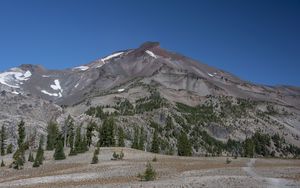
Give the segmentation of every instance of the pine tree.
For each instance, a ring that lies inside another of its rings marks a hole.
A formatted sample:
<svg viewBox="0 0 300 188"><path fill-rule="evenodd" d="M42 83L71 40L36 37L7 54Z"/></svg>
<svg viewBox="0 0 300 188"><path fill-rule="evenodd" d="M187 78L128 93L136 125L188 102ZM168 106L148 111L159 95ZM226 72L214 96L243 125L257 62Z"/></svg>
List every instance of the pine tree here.
<svg viewBox="0 0 300 188"><path fill-rule="evenodd" d="M4 167L5 165L4 161L3 160L2 158L1 167Z"/></svg>
<svg viewBox="0 0 300 188"><path fill-rule="evenodd" d="M102 128L100 130L99 138L99 142L100 146L104 147L108 147L115 146L115 136L114 129L115 123L113 117L111 117L106 119L105 119L103 123Z"/></svg>
<svg viewBox="0 0 300 188"><path fill-rule="evenodd" d="M98 162L98 158L99 150L97 150L100 148L95 149L94 153L91 164L97 164Z"/></svg>
<svg viewBox="0 0 300 188"><path fill-rule="evenodd" d="M55 148L54 159L57 160L62 160L66 158L64 152L63 143L61 139L58 139L57 143L55 144Z"/></svg>
<svg viewBox="0 0 300 188"><path fill-rule="evenodd" d="M38 149L36 155L36 157L34 161L33 167L40 167L38 166L42 165L44 158L44 151L43 146L44 142L44 138L45 137L41 136Z"/></svg>
<svg viewBox="0 0 300 188"><path fill-rule="evenodd" d="M139 129L136 127L135 126L134 133L134 139L132 144L132 148L137 149L139 148Z"/></svg>
<svg viewBox="0 0 300 188"><path fill-rule="evenodd" d="M55 148L55 144L59 133L59 131L57 123L51 121L48 125L47 130L47 144L46 149L49 150L53 150Z"/></svg>
<svg viewBox="0 0 300 188"><path fill-rule="evenodd" d="M71 129L73 129L74 124L74 120L69 114L67 118L68 119L66 119L62 128L62 133L64 137L64 146L68 146L69 144L69 138Z"/></svg>
<svg viewBox="0 0 300 188"><path fill-rule="evenodd" d="M69 136L68 140L70 148L70 151L69 156L76 155L77 153L76 154L76 149L73 147L75 147L74 144L74 137L75 137L73 128L69 130Z"/></svg>
<svg viewBox="0 0 300 188"><path fill-rule="evenodd" d="M138 148L140 150L144 150L144 146L145 138L143 126L140 131L139 139Z"/></svg>
<svg viewBox="0 0 300 188"><path fill-rule="evenodd" d="M1 131L1 136L0 134L1 138L1 156L4 156L5 154L5 146L6 134L6 130L4 125L3 124Z"/></svg>
<svg viewBox="0 0 300 188"><path fill-rule="evenodd" d="M89 150L87 142L87 140L86 136L84 136L81 143L81 148L80 146L81 150L82 153L88 151Z"/></svg>
<svg viewBox="0 0 300 188"><path fill-rule="evenodd" d="M151 152L155 153L159 153L159 143L157 129L155 129L153 136L151 148Z"/></svg>
<svg viewBox="0 0 300 188"><path fill-rule="evenodd" d="M7 150L6 153L9 154L13 153L13 146L14 145L10 144L7 146Z"/></svg>
<svg viewBox="0 0 300 188"><path fill-rule="evenodd" d="M25 162L25 146L24 141L26 136L25 131L25 123L22 119L21 121L18 125L18 138L17 142L18 144L18 148L14 154L13 157L14 160L12 164L13 168L17 169L21 169Z"/></svg>
<svg viewBox="0 0 300 188"><path fill-rule="evenodd" d="M96 126L97 125L93 122L90 122L87 127L86 133L87 143L87 144L89 148L92 142L93 132Z"/></svg>
<svg viewBox="0 0 300 188"><path fill-rule="evenodd" d="M81 129L79 126L76 130L75 146L75 151L76 153L80 153L83 151L81 150L82 144L81 133Z"/></svg>
<svg viewBox="0 0 300 188"><path fill-rule="evenodd" d="M125 147L124 137L125 137L123 128L121 127L119 127L118 130L118 146L121 147Z"/></svg>
<svg viewBox="0 0 300 188"><path fill-rule="evenodd" d="M192 154L192 150L191 145L186 133L183 131L182 131L178 139L177 143L178 155L181 156L191 156Z"/></svg>
<svg viewBox="0 0 300 188"><path fill-rule="evenodd" d="M30 162L34 162L34 158L32 152L30 151L28 158L29 163Z"/></svg>

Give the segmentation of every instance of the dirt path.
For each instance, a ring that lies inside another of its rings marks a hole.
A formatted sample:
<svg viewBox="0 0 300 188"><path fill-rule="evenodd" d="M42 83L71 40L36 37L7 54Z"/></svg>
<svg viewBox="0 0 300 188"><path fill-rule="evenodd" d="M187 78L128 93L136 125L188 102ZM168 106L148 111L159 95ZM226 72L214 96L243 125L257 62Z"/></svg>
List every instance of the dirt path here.
<svg viewBox="0 0 300 188"><path fill-rule="evenodd" d="M256 160L255 158L251 158L249 162L248 161L247 166L242 168L247 174L247 175L259 180L262 180L267 183L267 186L271 188L282 188L289 187L293 186L294 183L292 181L282 178L272 178L264 177L256 173L254 170L255 167L254 167Z"/></svg>

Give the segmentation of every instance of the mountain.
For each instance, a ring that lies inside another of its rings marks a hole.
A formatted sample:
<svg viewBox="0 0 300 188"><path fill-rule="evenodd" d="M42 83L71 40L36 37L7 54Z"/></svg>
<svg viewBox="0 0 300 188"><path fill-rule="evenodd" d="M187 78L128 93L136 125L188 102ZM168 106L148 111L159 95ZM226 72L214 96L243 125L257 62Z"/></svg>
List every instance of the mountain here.
<svg viewBox="0 0 300 188"><path fill-rule="evenodd" d="M113 114L117 125L125 129L128 147L132 143L134 127L143 127L148 143L144 145L149 149L154 128L160 129L161 150L167 153L170 150L177 150L178 135L182 130L186 133L192 144L193 153L201 155L208 152L210 144L206 138L211 138L216 145L231 139L242 141L258 132L271 136L279 134L290 146L300 146L299 138L300 134L300 88L289 86L274 86L258 85L241 79L225 71L215 68L179 54L161 48L159 42L146 42L136 49L122 50L84 65L64 70L49 70L39 65L26 64L0 73L0 87L1 95L0 124L10 127L10 142L16 143L15 125L22 119L26 120L27 132L34 128L39 134L45 134L47 122L54 120L63 125L64 121L69 114L75 119L77 125L86 126L91 120L101 124L102 119L86 112L94 107L100 107L103 111ZM282 154L284 150L275 150L275 139L267 147L276 154Z"/></svg>

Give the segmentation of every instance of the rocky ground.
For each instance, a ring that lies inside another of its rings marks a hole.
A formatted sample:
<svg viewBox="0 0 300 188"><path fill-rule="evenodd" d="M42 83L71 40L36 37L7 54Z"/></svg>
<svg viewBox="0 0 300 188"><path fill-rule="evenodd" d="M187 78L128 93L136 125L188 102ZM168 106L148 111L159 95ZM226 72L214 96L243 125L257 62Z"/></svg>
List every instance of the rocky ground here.
<svg viewBox="0 0 300 188"><path fill-rule="evenodd" d="M86 153L75 156L69 157L65 160L55 162L52 158L53 152L45 152L46 159L43 165L38 168L32 168L32 163L27 162L23 170L14 170L7 167L0 168L0 187L30 187L34 188L59 187L69 188L74 187L78 188L115 187L214 187L300 187L300 160L268 159L253 159L245 158L231 159L232 163L226 164L226 157L183 157L162 155L158 155L128 148L101 148L99 158L99 164L90 164L93 154L93 149ZM136 174L144 172L147 161L151 161L156 155L158 162L151 162L158 175L156 181L143 182L138 179ZM122 151L126 154L123 161L111 161L113 151ZM10 163L11 156L3 157L6 164Z"/></svg>

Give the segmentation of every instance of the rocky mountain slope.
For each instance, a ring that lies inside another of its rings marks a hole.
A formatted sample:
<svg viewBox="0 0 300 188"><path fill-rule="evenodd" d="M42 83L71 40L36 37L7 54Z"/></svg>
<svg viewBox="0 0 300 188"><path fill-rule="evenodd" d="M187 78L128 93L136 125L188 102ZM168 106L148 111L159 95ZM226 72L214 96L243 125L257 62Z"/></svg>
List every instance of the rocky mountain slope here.
<svg viewBox="0 0 300 188"><path fill-rule="evenodd" d="M15 125L22 119L26 120L27 132L33 126L39 135L45 133L46 124L51 120L55 120L62 125L69 114L75 119L77 125L85 126L91 121L96 121L100 126L103 119L92 113L93 107L99 107L101 111L113 114L117 125L125 129L127 146L131 145L134 128L139 127L144 129L147 142L145 146L148 151L154 130L159 129L160 146L161 150L166 153L176 152L178 135L182 131L186 132L192 144L194 154L202 155L208 152L211 153L210 148L218 147L219 141L226 142L229 138L242 141L250 137L257 131L272 136L277 134L285 140L285 144L300 146L300 88L288 86L272 86L258 85L242 80L231 74L176 53L170 52L160 47L159 43L153 42L146 42L136 49L119 51L105 57L84 65L64 70L48 70L38 65L25 65L0 73L1 109L0 107L1 125L9 127L11 142L15 142ZM278 155L282 154L289 155L284 149L275 149L276 138L267 146ZM213 142L206 139L211 138Z"/></svg>

